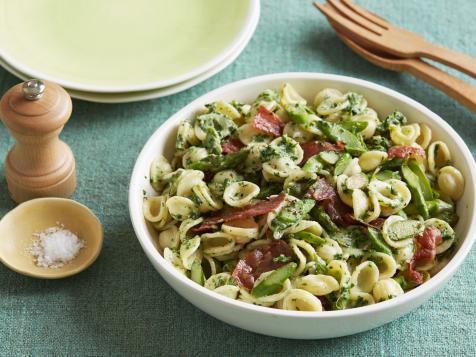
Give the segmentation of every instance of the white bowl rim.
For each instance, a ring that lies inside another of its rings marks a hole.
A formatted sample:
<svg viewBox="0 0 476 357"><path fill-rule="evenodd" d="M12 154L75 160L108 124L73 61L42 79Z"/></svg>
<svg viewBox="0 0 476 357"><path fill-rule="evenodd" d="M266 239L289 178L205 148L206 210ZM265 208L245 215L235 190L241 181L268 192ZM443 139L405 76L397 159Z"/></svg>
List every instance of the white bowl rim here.
<svg viewBox="0 0 476 357"><path fill-rule="evenodd" d="M244 39L253 35L255 28L254 24L260 15L260 0L250 0L249 8L242 27L225 48L209 61L181 75L165 80L159 80L147 83L131 85L103 85L82 83L79 81L64 80L53 75L47 75L39 70L35 70L19 62L12 56L0 47L0 58L9 65L32 78L37 78L53 82L67 88L86 92L107 93L117 93L141 91L151 90L170 86L184 82L212 69L226 59L231 54L238 49Z"/></svg>
<svg viewBox="0 0 476 357"><path fill-rule="evenodd" d="M465 157L472 165L468 168L474 185L476 178L476 166L473 156L461 137L451 126L435 113L416 101L396 91L368 81L348 76L321 73L303 72L283 72L253 77L231 83L213 90L192 101L169 118L153 133L140 152L133 169L129 190L129 207L131 220L137 237L146 254L157 262L179 282L194 290L199 294L206 295L210 298L235 307L249 310L261 314L302 318L323 319L335 317L346 317L378 312L384 310L395 308L406 304L430 291L435 290L454 274L470 251L476 237L476 225L471 225L464 240L456 253L441 271L423 284L404 294L395 298L375 304L357 308L319 312L289 311L259 306L226 297L202 287L183 275L175 268L165 260L150 240L145 238L148 234L146 227L134 188L139 185L144 173L137 170L145 158L147 148L151 145L162 135L160 131L174 125L183 120L183 114L188 108L196 106L217 93L269 80L279 80L284 81L296 79L331 80L360 86L379 91L388 96L407 103L415 108L443 128L461 149ZM476 210L475 208L468 222L476 222ZM476 193L473 198L476 202Z"/></svg>

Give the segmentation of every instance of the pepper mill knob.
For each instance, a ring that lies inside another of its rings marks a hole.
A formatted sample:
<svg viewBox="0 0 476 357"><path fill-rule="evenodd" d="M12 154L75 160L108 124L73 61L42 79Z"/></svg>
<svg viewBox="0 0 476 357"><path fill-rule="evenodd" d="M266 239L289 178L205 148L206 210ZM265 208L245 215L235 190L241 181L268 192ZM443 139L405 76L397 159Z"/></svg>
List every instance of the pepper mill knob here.
<svg viewBox="0 0 476 357"><path fill-rule="evenodd" d="M7 155L5 163L5 174L10 194L13 200L19 203L38 197L68 197L74 192L76 185L75 159L69 146L59 139L59 135L72 112L72 103L69 95L63 88L53 83L35 79L16 85L7 91L0 101L0 118L15 138L16 142Z"/></svg>

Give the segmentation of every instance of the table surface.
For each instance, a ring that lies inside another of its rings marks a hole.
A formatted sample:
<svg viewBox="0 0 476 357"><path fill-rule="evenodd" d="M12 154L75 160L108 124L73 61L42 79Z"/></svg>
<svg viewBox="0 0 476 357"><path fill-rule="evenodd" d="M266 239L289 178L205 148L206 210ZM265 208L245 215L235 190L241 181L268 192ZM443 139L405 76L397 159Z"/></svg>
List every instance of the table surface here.
<svg viewBox="0 0 476 357"><path fill-rule="evenodd" d="M0 265L0 355L10 356L29 355L79 355L137 356L158 355L171 356L258 355L381 356L398 355L405 356L476 355L476 284L474 278L476 260L475 247L445 288L416 311L377 329L347 337L317 341L301 341L272 338L248 332L225 324L200 311L174 292L156 272L145 256L135 236L129 218L127 199L129 178L137 155L149 137L163 121L192 100L209 91L230 82L253 76L275 72L298 71L334 73L366 79L399 91L417 100L447 120L463 138L474 154L476 146L476 117L445 95L406 74L395 73L375 67L356 55L339 41L322 15L313 8L310 0L263 0L260 24L249 45L233 64L207 81L187 91L165 98L138 103L111 105L74 101L73 116L61 135L75 153L78 170L78 186L73 198L87 205L100 217L105 229L104 250L93 266L79 275L58 281L37 280L19 275ZM476 24L474 20L475 0L393 1L361 0L360 3L399 25L422 34L431 41L476 56ZM0 217L16 206L8 195L2 171L0 182ZM0 125L0 157L4 157L14 142L4 127ZM0 68L0 95L19 80Z"/></svg>

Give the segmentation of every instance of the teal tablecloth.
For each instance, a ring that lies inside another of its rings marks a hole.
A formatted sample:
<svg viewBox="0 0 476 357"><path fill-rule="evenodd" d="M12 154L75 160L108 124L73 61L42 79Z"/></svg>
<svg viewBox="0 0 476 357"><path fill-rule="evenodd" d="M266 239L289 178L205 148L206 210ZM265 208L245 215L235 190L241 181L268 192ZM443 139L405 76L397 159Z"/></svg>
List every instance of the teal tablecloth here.
<svg viewBox="0 0 476 357"><path fill-rule="evenodd" d="M63 138L71 147L76 156L78 171L78 188L73 198L87 205L98 214L105 227L105 243L101 256L91 268L76 276L58 281L37 280L19 275L0 265L0 355L9 356L111 355L216 356L226 355L407 356L476 355L476 257L475 248L457 273L440 293L414 312L380 328L349 337L317 341L300 341L271 338L234 328L203 313L175 293L162 279L147 260L134 234L128 215L127 193L130 174L137 155L152 132L167 118L189 102L208 91L230 82L257 75L288 71L309 71L342 74L370 80L401 92L419 101L450 122L475 153L476 147L476 117L463 107L431 87L407 75L387 71L373 66L356 55L339 41L322 15L313 8L310 0L263 0L260 24L251 42L238 59L224 71L196 87L171 97L133 104L105 105L75 101L73 117L64 130ZM396 1L360 0L362 4L394 22L445 46L476 56L476 24L474 20L476 6L474 0ZM0 181L0 217L16 205L9 199L3 175ZM20 81L0 68L0 94ZM0 131L0 158L4 156L13 142L2 125Z"/></svg>

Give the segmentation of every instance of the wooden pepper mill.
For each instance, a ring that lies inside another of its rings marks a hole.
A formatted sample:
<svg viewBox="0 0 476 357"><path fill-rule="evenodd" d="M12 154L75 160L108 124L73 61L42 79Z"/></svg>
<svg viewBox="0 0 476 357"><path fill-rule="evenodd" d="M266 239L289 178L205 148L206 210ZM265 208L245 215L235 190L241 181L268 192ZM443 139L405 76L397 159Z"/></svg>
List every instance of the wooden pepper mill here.
<svg viewBox="0 0 476 357"><path fill-rule="evenodd" d="M72 103L69 95L63 88L53 83L34 79L23 83L16 85L6 92L0 102L0 118L11 133L16 139L16 143L7 155L5 163L5 174L10 194L13 200L19 203L35 198L51 196L62 197L68 197L74 192L76 184L75 159L69 146L59 139L59 135L72 112Z"/></svg>

